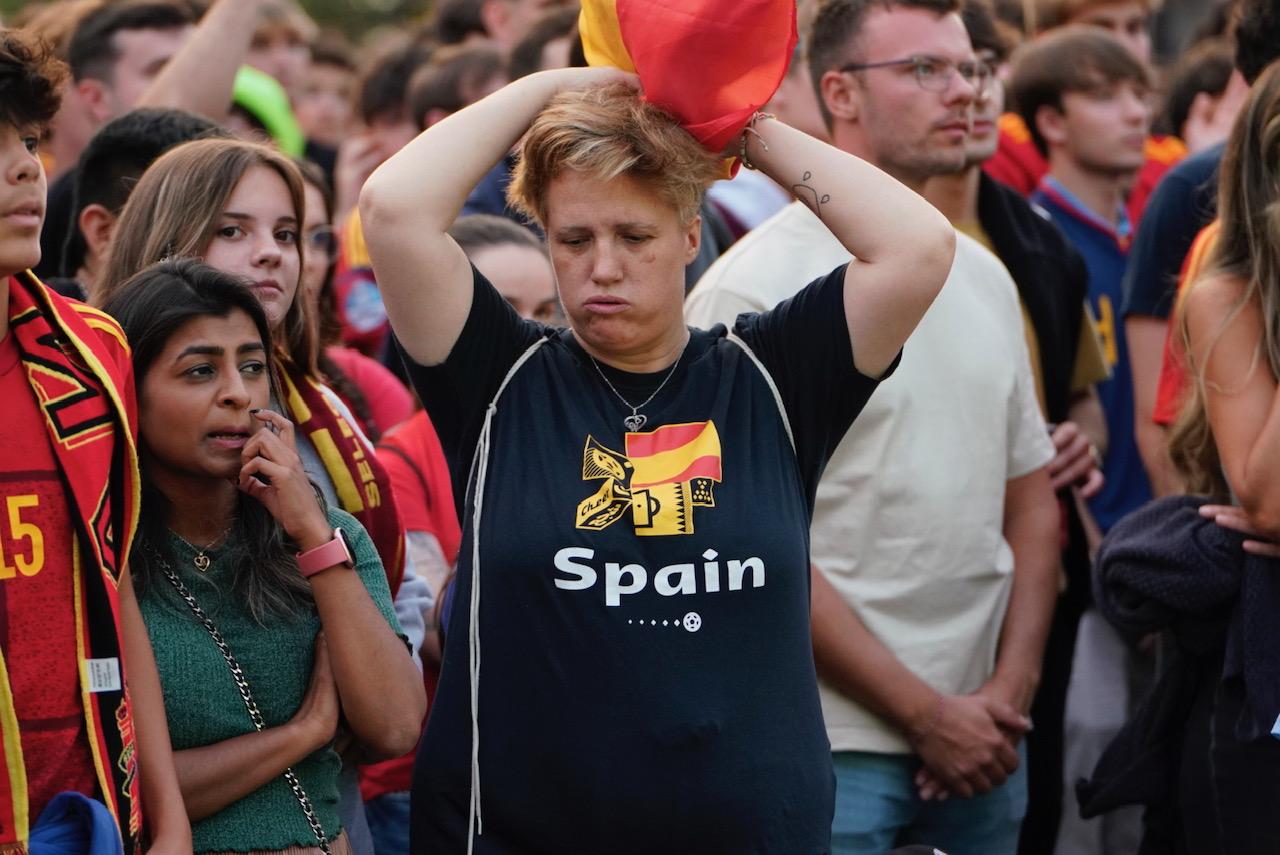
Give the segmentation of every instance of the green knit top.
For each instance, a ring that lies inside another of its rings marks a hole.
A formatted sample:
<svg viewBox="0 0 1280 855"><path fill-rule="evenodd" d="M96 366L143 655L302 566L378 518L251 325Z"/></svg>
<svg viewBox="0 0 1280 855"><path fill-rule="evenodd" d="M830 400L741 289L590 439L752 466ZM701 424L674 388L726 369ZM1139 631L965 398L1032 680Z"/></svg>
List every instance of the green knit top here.
<svg viewBox="0 0 1280 855"><path fill-rule="evenodd" d="M205 746L255 731L226 662L209 635L166 579L160 577L149 586L139 602L155 653L173 748L177 751ZM312 606L288 619L271 619L265 626L256 622L243 604L221 595L220 582L228 577L231 568L218 552L206 552L212 561L203 575L193 566L194 549L174 536L171 541L174 570L221 633L241 667L267 727L284 725L299 708L310 681L319 617ZM283 775L212 816L192 824L195 852L267 850L316 845L316 838ZM342 528L356 563L356 570L377 607L397 634L404 637L393 611L387 579L372 541L359 522L341 509L328 508L329 524ZM293 766L327 836L332 840L341 829L337 811L340 758L327 746Z"/></svg>

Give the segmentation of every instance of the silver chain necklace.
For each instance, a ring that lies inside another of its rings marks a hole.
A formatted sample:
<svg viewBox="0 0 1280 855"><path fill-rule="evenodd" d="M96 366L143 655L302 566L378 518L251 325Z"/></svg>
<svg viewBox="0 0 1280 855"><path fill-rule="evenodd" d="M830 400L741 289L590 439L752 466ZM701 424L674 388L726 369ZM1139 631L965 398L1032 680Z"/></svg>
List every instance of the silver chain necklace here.
<svg viewBox="0 0 1280 855"><path fill-rule="evenodd" d="M645 401L638 405L633 405L617 390L604 373L595 359L587 352L588 357L599 375L609 389L623 404L631 410L631 415L624 417L623 422L627 430L631 432L636 432L643 428L647 421L647 417L638 411L650 403L665 386L674 374L683 356L683 349L666 376L655 390Z"/></svg>

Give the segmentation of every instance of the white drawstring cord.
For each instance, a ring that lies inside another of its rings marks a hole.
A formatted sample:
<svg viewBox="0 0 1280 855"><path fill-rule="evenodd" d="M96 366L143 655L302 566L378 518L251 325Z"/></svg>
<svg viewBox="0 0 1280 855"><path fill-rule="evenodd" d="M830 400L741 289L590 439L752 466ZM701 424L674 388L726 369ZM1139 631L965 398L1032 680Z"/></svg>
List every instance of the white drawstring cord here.
<svg viewBox="0 0 1280 855"><path fill-rule="evenodd" d="M483 833L480 787L479 734L478 707L481 657L479 621L480 589L480 526L490 453L490 442L493 418L496 414L498 400L515 374L547 339L540 338L516 360L505 376L487 409L478 440L472 467L475 477L472 519L472 573L469 603L469 649L471 728L471 787L468 823L467 854L472 855L475 837Z"/></svg>

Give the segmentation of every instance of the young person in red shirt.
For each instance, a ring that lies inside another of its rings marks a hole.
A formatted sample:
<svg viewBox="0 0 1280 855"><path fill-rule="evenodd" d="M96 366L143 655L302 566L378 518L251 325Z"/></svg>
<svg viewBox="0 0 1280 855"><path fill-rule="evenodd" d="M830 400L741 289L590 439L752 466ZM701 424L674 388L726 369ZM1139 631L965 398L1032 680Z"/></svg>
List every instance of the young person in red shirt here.
<svg viewBox="0 0 1280 855"><path fill-rule="evenodd" d="M5 428L0 434L0 750L7 774L0 776L0 851L24 851L77 800L119 831L126 852L190 853L192 840L174 770L156 666L129 579L128 561L139 501L134 391L128 346L119 327L102 313L52 293L28 270L39 261L47 184L36 150L42 130L58 109L64 71L45 49L13 30L0 30L0 309L0 399L5 402Z"/></svg>

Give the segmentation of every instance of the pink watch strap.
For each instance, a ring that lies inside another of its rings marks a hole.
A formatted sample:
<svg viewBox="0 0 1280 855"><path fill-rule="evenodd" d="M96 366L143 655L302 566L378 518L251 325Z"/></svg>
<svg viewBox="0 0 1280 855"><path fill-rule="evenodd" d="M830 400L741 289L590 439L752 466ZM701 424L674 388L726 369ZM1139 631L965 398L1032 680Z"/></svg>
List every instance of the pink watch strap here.
<svg viewBox="0 0 1280 855"><path fill-rule="evenodd" d="M339 565L353 567L354 563L341 528L334 528L334 539L326 543L306 551L297 553L296 558L300 573L305 578L309 578L323 571Z"/></svg>

